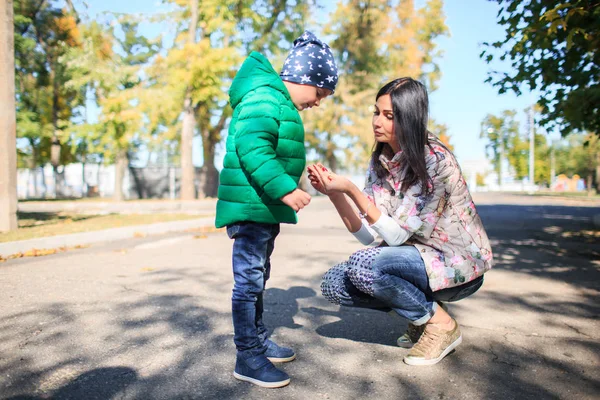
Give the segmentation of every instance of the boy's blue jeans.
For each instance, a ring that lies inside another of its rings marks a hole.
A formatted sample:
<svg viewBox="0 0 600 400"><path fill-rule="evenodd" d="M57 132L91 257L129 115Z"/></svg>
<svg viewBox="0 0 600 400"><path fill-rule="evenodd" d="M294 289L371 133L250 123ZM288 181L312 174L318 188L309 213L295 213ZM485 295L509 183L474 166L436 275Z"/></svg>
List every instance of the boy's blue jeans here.
<svg viewBox="0 0 600 400"><path fill-rule="evenodd" d="M263 294L266 283L270 275L270 257L274 249L274 241L280 231L280 224L267 224L251 222L241 222L227 226L227 235L234 240L232 258L234 281L234 285L232 297L232 316L234 328L234 341L239 355L245 359L264 353L266 349L263 343L267 336L267 330L262 320L263 308Z"/></svg>
<svg viewBox="0 0 600 400"><path fill-rule="evenodd" d="M352 254L348 260L331 268L324 276L321 287L324 296L334 303L346 306L372 308L388 311L392 309L415 325L421 325L427 322L435 313L437 306L430 288L425 266L418 250L413 246L404 245L397 247L382 247L362 249Z"/></svg>

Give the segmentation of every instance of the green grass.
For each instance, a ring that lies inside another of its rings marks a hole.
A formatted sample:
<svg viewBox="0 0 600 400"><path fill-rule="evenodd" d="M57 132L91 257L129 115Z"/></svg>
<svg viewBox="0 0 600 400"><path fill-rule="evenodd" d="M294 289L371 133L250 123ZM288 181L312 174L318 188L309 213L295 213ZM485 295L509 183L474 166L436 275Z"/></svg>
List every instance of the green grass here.
<svg viewBox="0 0 600 400"><path fill-rule="evenodd" d="M146 214L125 214L91 215L71 214L62 212L58 213L19 212L19 229L14 231L4 233L0 233L0 242L5 242L32 239L36 238L66 234L95 231L105 229L172 221L200 218L208 215L180 214L168 213L158 214L154 213Z"/></svg>

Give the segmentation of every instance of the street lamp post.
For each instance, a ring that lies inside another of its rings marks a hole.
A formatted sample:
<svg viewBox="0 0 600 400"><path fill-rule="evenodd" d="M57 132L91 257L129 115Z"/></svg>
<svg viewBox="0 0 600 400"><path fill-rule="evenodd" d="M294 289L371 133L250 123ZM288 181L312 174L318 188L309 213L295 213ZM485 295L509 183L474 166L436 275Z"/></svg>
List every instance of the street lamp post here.
<svg viewBox="0 0 600 400"><path fill-rule="evenodd" d="M503 138L499 136L500 144L500 151L498 165L498 180L499 190L502 191L503 187L503 170L502 165L504 157L504 143ZM487 131L490 134L494 133L494 128L488 128Z"/></svg>
<svg viewBox="0 0 600 400"><path fill-rule="evenodd" d="M529 158L529 179L530 185L534 185L534 141L535 137L534 116L534 107L532 106L530 110L530 123Z"/></svg>
<svg viewBox="0 0 600 400"><path fill-rule="evenodd" d="M0 232L17 229L17 225L16 164L16 117L15 100L14 45L13 4L13 0L2 0L0 4Z"/></svg>

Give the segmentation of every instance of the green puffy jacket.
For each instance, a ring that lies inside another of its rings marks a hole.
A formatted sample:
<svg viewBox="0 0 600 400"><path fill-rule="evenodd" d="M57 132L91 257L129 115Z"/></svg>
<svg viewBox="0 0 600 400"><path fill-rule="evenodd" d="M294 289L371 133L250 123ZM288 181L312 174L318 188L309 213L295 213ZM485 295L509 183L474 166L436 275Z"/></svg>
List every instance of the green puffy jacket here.
<svg viewBox="0 0 600 400"><path fill-rule="evenodd" d="M297 223L297 217L294 210L279 200L282 196L296 189L305 166L304 128L300 117L282 80L265 57L259 53L253 51L242 65L232 83L229 93L233 113L229 128L223 168L221 172L215 226L222 227L236 222L247 221L266 223Z"/></svg>

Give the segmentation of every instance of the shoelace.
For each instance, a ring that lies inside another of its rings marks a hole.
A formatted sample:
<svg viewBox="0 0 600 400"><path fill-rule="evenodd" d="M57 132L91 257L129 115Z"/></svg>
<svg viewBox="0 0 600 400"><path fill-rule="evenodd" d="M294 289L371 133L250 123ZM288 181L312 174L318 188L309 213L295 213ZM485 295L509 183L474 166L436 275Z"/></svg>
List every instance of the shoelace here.
<svg viewBox="0 0 600 400"><path fill-rule="evenodd" d="M421 350L421 348L423 352L427 352L434 347L437 341L440 336L440 332L435 332L425 329L425 330L418 342L416 346Z"/></svg>
<svg viewBox="0 0 600 400"><path fill-rule="evenodd" d="M423 326L418 326L411 324L408 325L407 333L412 342L417 342L423 334L424 328Z"/></svg>

